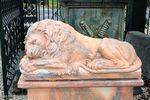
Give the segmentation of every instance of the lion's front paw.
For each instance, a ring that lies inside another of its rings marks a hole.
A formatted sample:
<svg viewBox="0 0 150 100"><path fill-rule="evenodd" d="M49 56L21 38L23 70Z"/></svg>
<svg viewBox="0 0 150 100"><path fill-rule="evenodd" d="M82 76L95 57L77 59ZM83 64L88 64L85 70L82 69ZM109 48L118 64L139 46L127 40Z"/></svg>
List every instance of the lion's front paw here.
<svg viewBox="0 0 150 100"><path fill-rule="evenodd" d="M95 70L101 68L98 66L97 65L94 61L92 62L91 62L88 64L87 65L88 68L93 69Z"/></svg>

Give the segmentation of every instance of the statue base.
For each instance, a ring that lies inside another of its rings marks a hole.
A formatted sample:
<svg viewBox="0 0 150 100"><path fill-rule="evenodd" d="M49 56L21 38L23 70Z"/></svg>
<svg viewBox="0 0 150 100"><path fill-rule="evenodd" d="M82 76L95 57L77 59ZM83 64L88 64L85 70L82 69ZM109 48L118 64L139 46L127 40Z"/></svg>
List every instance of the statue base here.
<svg viewBox="0 0 150 100"><path fill-rule="evenodd" d="M29 81L34 80L48 80L53 81L64 80L62 81L67 80L83 80L98 79L141 79L141 69L138 70L134 72L122 73L114 73L98 74L92 74L90 73L86 74L70 75L57 76L41 75L24 75L22 76L23 80L31 80Z"/></svg>
<svg viewBox="0 0 150 100"><path fill-rule="evenodd" d="M19 81L18 83L18 87L21 88L26 88L28 92L28 100L133 100L133 87L143 85L143 81L140 79L109 79L89 80L83 80L65 81L50 81L46 80L36 81L31 81L23 80L23 76L21 76Z"/></svg>

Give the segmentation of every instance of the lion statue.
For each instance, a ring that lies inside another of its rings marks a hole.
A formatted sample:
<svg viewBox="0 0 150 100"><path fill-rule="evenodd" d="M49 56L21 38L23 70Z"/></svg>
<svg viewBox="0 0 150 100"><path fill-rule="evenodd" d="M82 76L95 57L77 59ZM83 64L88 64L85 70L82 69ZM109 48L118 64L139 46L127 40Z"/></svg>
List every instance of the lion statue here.
<svg viewBox="0 0 150 100"><path fill-rule="evenodd" d="M117 73L132 72L137 70L140 69L141 65L141 61L137 55L132 45L126 42L120 41L115 39L107 38L100 39L96 38L92 38L87 36L85 36L79 33L72 27L71 26L60 21L56 21L48 19L45 20L41 21L40 21L33 24L28 30L27 34L25 38L25 52L26 54L22 59L20 63L20 69L23 74L38 75L38 74L61 75L66 75L90 73L98 74L103 73Z"/></svg>

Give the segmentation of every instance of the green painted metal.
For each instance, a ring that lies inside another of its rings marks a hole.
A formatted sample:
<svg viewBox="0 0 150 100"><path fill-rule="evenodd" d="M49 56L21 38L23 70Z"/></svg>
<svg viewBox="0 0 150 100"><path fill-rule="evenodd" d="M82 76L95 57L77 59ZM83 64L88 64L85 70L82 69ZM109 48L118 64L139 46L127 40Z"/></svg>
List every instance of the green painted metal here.
<svg viewBox="0 0 150 100"><path fill-rule="evenodd" d="M61 13L62 19L63 21L68 23L74 27L75 29L83 34L96 38L110 37L118 39L123 40L123 37L125 29L125 4L126 6L125 0L118 0L118 3L117 0L103 0L103 3L102 0L80 0L82 1L76 0L61 0Z"/></svg>

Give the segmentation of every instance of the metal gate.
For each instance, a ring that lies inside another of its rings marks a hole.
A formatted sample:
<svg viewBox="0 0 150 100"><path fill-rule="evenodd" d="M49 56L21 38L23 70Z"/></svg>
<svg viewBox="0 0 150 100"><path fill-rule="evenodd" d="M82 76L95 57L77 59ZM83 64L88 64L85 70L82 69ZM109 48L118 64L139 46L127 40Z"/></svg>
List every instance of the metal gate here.
<svg viewBox="0 0 150 100"><path fill-rule="evenodd" d="M39 21L45 19L50 19L59 20L60 18L60 11L59 0L24 0L24 19L25 25L29 25L36 21Z"/></svg>
<svg viewBox="0 0 150 100"><path fill-rule="evenodd" d="M21 0L0 0L0 35L1 39L0 43L1 49L1 53L2 67L3 77L4 95L8 95L8 92L15 76L17 68L18 68L18 61L22 46L23 46L23 37L24 39L23 29L22 8L21 10L22 6Z"/></svg>
<svg viewBox="0 0 150 100"><path fill-rule="evenodd" d="M26 32L29 26L36 21L39 21L45 19L51 19L58 20L59 18L59 14L58 16L59 10L59 1L57 0L0 0L0 32L1 42L0 40L1 52L2 67L3 77L3 86L4 94L6 98L9 94L9 92L10 88L13 83L14 77L18 74L20 74L18 65L19 63L22 51L23 51L24 45L23 43Z"/></svg>

